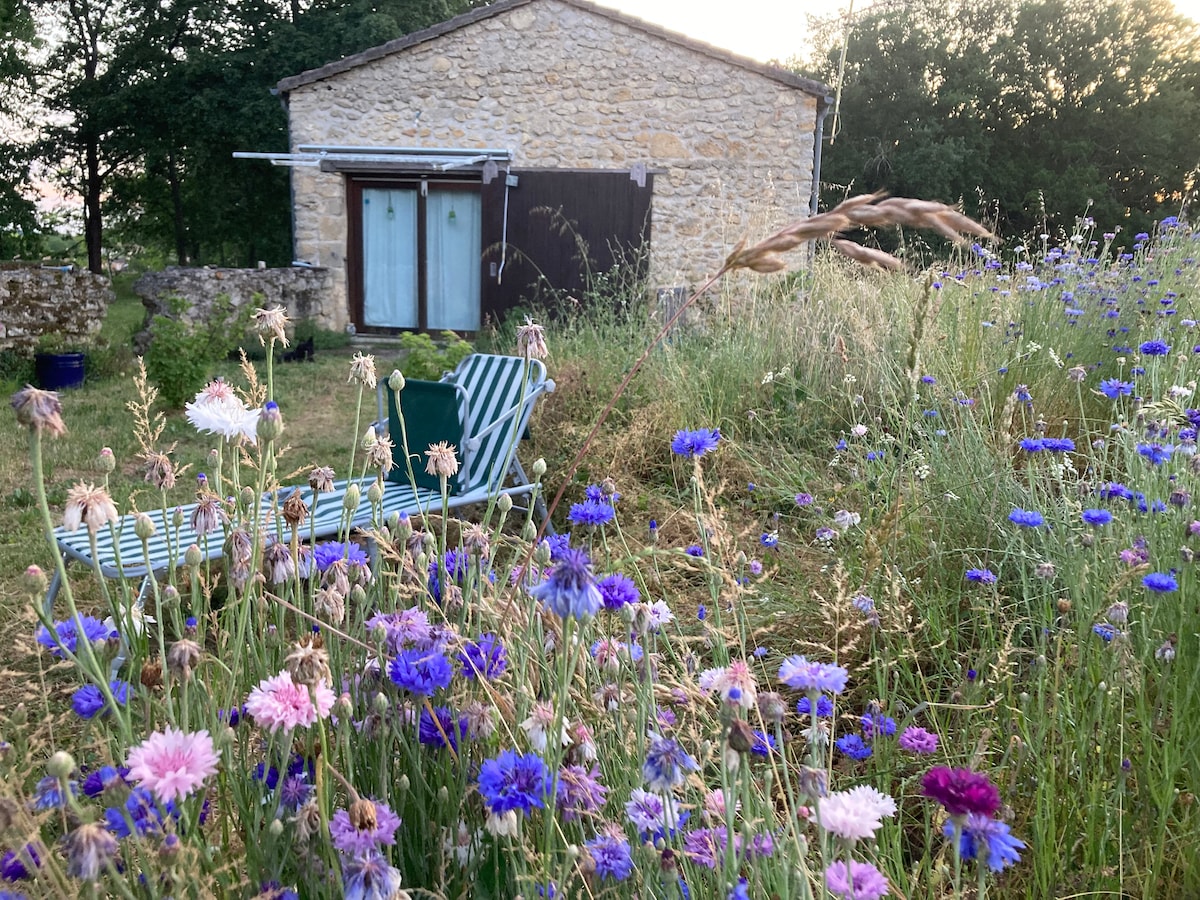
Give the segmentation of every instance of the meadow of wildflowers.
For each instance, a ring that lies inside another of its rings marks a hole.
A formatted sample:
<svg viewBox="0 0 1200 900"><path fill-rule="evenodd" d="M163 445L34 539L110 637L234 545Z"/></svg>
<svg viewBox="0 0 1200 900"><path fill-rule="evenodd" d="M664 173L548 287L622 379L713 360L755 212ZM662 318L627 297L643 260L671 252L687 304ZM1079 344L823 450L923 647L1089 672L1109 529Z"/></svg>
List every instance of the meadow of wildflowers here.
<svg viewBox="0 0 1200 900"><path fill-rule="evenodd" d="M199 549L147 590L74 567L50 617L40 610L48 573L36 567L8 580L41 622L12 636L38 656L45 706L3 711L2 896L443 897L1042 897L1092 893L1181 898L1200 894L1190 837L1200 831L1200 682L1194 549L1200 522L1195 505L1200 240L1184 222L1167 220L1155 234L1119 241L1083 222L1076 234L1002 252L978 246L918 279L902 273L860 275L823 260L801 286L729 285L703 320L657 347L567 479L580 437L657 322L595 313L522 335L521 353L543 355L561 386L535 421L536 474L563 491L554 533L503 498L464 521L398 515L325 543L304 540L304 523L336 475L385 473L405 453L347 430L345 456L300 465L287 450L291 406L248 367L244 385L206 387L187 415L213 453L185 459L162 436L145 383L132 409L141 456L128 466L104 453L76 485L47 479L46 451L72 431L72 401L27 388L13 396L39 521L101 533L122 513L111 499L120 479L146 479L143 509L201 501L195 515L227 532L224 558L207 562ZM452 477L453 453L408 447L432 473ZM359 354L347 374L368 398L374 361ZM261 316L264 340L281 341L282 322Z"/></svg>

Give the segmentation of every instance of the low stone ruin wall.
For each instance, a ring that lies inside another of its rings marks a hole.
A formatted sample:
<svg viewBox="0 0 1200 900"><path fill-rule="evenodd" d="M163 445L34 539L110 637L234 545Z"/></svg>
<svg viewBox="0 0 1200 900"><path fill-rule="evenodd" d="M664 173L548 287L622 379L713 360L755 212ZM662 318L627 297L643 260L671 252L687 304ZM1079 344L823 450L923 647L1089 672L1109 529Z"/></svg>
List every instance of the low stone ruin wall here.
<svg viewBox="0 0 1200 900"><path fill-rule="evenodd" d="M9 267L0 268L0 350L13 350L32 353L43 335L54 335L60 337L65 348L85 347L98 333L113 295L108 278L70 267Z"/></svg>
<svg viewBox="0 0 1200 900"><path fill-rule="evenodd" d="M331 304L331 277L328 269L303 267L247 269L170 267L162 271L145 273L134 285L134 291L141 297L150 317L160 314L175 316L175 299L182 300L181 318L188 322L204 321L211 313L219 295L226 295L235 308L284 306L293 320L310 319L319 327L335 328L337 320ZM141 348L150 339L145 331L135 340Z"/></svg>

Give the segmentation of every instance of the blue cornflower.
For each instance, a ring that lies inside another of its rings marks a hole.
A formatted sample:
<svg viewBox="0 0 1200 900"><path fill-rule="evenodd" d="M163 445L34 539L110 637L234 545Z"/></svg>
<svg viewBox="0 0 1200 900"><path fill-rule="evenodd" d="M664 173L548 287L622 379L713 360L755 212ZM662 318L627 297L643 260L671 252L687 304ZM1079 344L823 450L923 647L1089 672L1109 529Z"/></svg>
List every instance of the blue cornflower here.
<svg viewBox="0 0 1200 900"><path fill-rule="evenodd" d="M866 455L866 461L870 462L877 461L881 461L885 456L885 450L879 450L877 451L869 451Z"/></svg>
<svg viewBox="0 0 1200 900"><path fill-rule="evenodd" d="M827 717L833 714L834 705L831 698L823 694L818 697L816 711L817 717ZM801 698L797 703L797 712L802 715L806 715L810 713L811 706L809 698L806 696Z"/></svg>
<svg viewBox="0 0 1200 900"><path fill-rule="evenodd" d="M762 731L753 730L754 742L750 750L752 754L765 757L776 749L776 741L773 735L768 734Z"/></svg>
<svg viewBox="0 0 1200 900"><path fill-rule="evenodd" d="M698 544L694 544L689 546L685 549L685 553L690 556L697 558L700 558L704 556L704 550L702 546Z"/></svg>
<svg viewBox="0 0 1200 900"><path fill-rule="evenodd" d="M1139 349L1142 354L1146 356L1166 356L1169 352L1171 347L1161 340L1151 340L1141 344Z"/></svg>
<svg viewBox="0 0 1200 900"><path fill-rule="evenodd" d="M1044 516L1039 512L1031 510L1027 511L1019 508L1014 508L1009 515L1009 520L1018 526L1030 528L1036 528L1045 524Z"/></svg>
<svg viewBox="0 0 1200 900"><path fill-rule="evenodd" d="M618 881L622 881L629 877L633 868L629 843L625 838L612 835L599 835L585 844L594 862L596 876L602 881L608 878Z"/></svg>
<svg viewBox="0 0 1200 900"><path fill-rule="evenodd" d="M1026 403L1032 403L1032 397L1027 385L1021 384L1016 387L1013 394L1013 398L1019 402Z"/></svg>
<svg viewBox="0 0 1200 900"><path fill-rule="evenodd" d="M805 492L795 494L794 501L797 507L805 508L812 505L814 501L814 497L810 494Z"/></svg>
<svg viewBox="0 0 1200 900"><path fill-rule="evenodd" d="M1011 835L1007 824L978 813L969 813L963 821L960 842L960 855L966 859L973 859L984 849L987 854L986 865L994 872L998 872L1007 866L1021 861L1017 850L1026 848L1024 842ZM949 819L942 828L947 839L953 840L955 822Z"/></svg>
<svg viewBox="0 0 1200 900"><path fill-rule="evenodd" d="M102 621L88 615L78 615L74 621L67 620L54 623L54 635L44 626L40 626L35 637L38 642L52 651L53 655L61 657L64 655L60 645L72 653L78 652L78 639L81 634L89 643L106 640L113 633Z"/></svg>
<svg viewBox="0 0 1200 900"><path fill-rule="evenodd" d="M1092 631L1106 643L1111 642L1119 633L1115 627L1108 622L1093 624Z"/></svg>
<svg viewBox="0 0 1200 900"><path fill-rule="evenodd" d="M593 527L603 526L611 522L615 517L615 510L609 502L589 500L582 503L572 504L568 517L571 524Z"/></svg>
<svg viewBox="0 0 1200 900"><path fill-rule="evenodd" d="M1082 511L1081 518L1084 523L1094 526L1101 526L1109 524L1112 520L1112 514L1108 510L1102 509L1086 509Z"/></svg>
<svg viewBox="0 0 1200 900"><path fill-rule="evenodd" d="M420 743L439 748L447 746L447 739L451 749L457 751L460 739L466 737L468 730L468 716L462 715L456 719L454 714L448 707L440 706L433 709L433 716L426 707L421 710L418 726L418 738Z"/></svg>
<svg viewBox="0 0 1200 900"><path fill-rule="evenodd" d="M746 878L742 877L729 893L726 900L751 900L748 887L748 882ZM939 287L935 282L934 287Z"/></svg>
<svg viewBox="0 0 1200 900"><path fill-rule="evenodd" d="M316 545L313 549L313 559L317 566L318 571L324 572L336 561L346 559L351 565L369 566L369 560L365 551L356 542L324 542Z"/></svg>
<svg viewBox="0 0 1200 900"><path fill-rule="evenodd" d="M697 606L697 616L698 620L703 621L707 618L707 610L705 605L702 604Z"/></svg>
<svg viewBox="0 0 1200 900"><path fill-rule="evenodd" d="M92 684L81 686L72 696L72 706L77 715L85 719L91 719L103 711L106 704L105 699L99 687ZM130 688L129 683L119 679L111 682L110 687L114 700L120 705L124 705L127 701Z"/></svg>
<svg viewBox="0 0 1200 900"><path fill-rule="evenodd" d="M922 383L931 385L937 383L936 377L929 375L923 375L920 379Z"/></svg>
<svg viewBox="0 0 1200 900"><path fill-rule="evenodd" d="M477 782L480 793L491 814L501 816L510 811L517 811L527 815L534 808L542 808L551 786L551 780L541 757L533 753L521 755L512 750L504 750L498 757L483 761Z"/></svg>
<svg viewBox="0 0 1200 900"><path fill-rule="evenodd" d="M506 670L507 662L506 652L500 640L492 633L482 634L476 641L468 642L459 653L458 658L464 676L473 680L477 678L488 680L498 677Z"/></svg>
<svg viewBox="0 0 1200 900"><path fill-rule="evenodd" d="M1099 386L1100 391L1107 397L1114 400L1124 395L1126 396L1131 395L1134 387L1133 382L1124 382L1118 379L1110 379L1101 382Z"/></svg>
<svg viewBox="0 0 1200 900"><path fill-rule="evenodd" d="M1133 491L1123 484L1114 482L1110 482L1100 486L1098 492L1102 497L1109 498L1118 498L1128 500L1133 500Z"/></svg>
<svg viewBox="0 0 1200 900"><path fill-rule="evenodd" d="M604 609L615 610L637 603L640 599L640 593L635 583L623 574L613 573L600 580L596 585L602 597Z"/></svg>
<svg viewBox="0 0 1200 900"><path fill-rule="evenodd" d="M719 429L700 429L692 431L681 430L676 433L670 447L675 454L687 457L699 457L715 449L720 439Z"/></svg>
<svg viewBox="0 0 1200 900"><path fill-rule="evenodd" d="M542 542L546 543L550 551L550 558L552 562L556 562L560 560L566 552L571 549L570 544L571 534L569 532L560 534L550 535L544 538Z"/></svg>
<svg viewBox="0 0 1200 900"><path fill-rule="evenodd" d="M592 573L591 564L587 554L581 550L567 550L553 567L547 580L533 587L529 592L553 613L561 618L587 619L595 616L604 601Z"/></svg>
<svg viewBox="0 0 1200 900"><path fill-rule="evenodd" d="M850 734L844 736L836 741L835 745L840 751L856 760L864 760L870 757L873 753L872 748L864 742L860 736L856 734Z"/></svg>
<svg viewBox="0 0 1200 900"><path fill-rule="evenodd" d="M34 845L30 843L26 843L21 851L7 850L0 859L0 878L9 881L18 881L29 877L41 867L41 858Z"/></svg>
<svg viewBox="0 0 1200 900"><path fill-rule="evenodd" d="M104 766L89 773L82 781L80 787L84 794L89 797L97 797L110 787L125 786L125 777L128 773L128 769L123 766L119 769L111 766Z"/></svg>
<svg viewBox="0 0 1200 900"><path fill-rule="evenodd" d="M1044 439L1036 438L1023 438L1020 443L1020 448L1024 451L1030 453L1042 452L1045 448L1045 443Z"/></svg>
<svg viewBox="0 0 1200 900"><path fill-rule="evenodd" d="M67 806L67 798L62 789L62 785L59 779L53 776L46 776L39 780L34 790L34 809L38 811L61 808ZM68 789L73 796L77 792L77 784L74 780L66 782Z"/></svg>
<svg viewBox="0 0 1200 900"><path fill-rule="evenodd" d="M105 808L105 826L119 837L124 838L132 834L143 835L148 833L159 834L163 829L166 816L177 818L178 812L173 801L160 806L152 792L143 787L134 787L122 806Z"/></svg>
<svg viewBox="0 0 1200 900"><path fill-rule="evenodd" d="M1152 591L1158 593L1172 592L1178 589L1178 582L1172 574L1166 573L1148 573L1142 580L1143 586Z"/></svg>
<svg viewBox="0 0 1200 900"><path fill-rule="evenodd" d="M973 568L967 570L965 576L967 581L985 584L994 584L998 580L997 575L987 568Z"/></svg>
<svg viewBox="0 0 1200 900"><path fill-rule="evenodd" d="M896 721L880 712L869 712L862 714L861 723L864 737L869 740L879 736L891 736L895 734L897 726Z"/></svg>
<svg viewBox="0 0 1200 900"><path fill-rule="evenodd" d="M399 651L388 667L388 674L393 683L403 689L415 694L431 696L438 690L449 685L453 675L452 667L444 655L439 653L415 649L408 649Z"/></svg>
<svg viewBox="0 0 1200 900"><path fill-rule="evenodd" d="M764 533L760 536L760 542L762 546L768 549L772 549L777 547L779 542L779 537L778 532L773 531Z"/></svg>
<svg viewBox="0 0 1200 900"><path fill-rule="evenodd" d="M1165 445L1157 443L1148 444L1144 443L1139 443L1136 448L1138 453L1154 465L1161 465L1169 460L1175 448L1173 445Z"/></svg>
<svg viewBox="0 0 1200 900"><path fill-rule="evenodd" d="M808 661L803 655L793 655L785 660L781 666L779 673L780 680L794 689L806 692L840 693L844 690L848 673L845 668L835 665Z"/></svg>
<svg viewBox="0 0 1200 900"><path fill-rule="evenodd" d="M1061 438L1047 438L1043 439L1043 445L1045 449L1050 452L1073 452L1077 449L1073 439L1063 437Z"/></svg>
<svg viewBox="0 0 1200 900"><path fill-rule="evenodd" d="M666 792L683 783L687 772L697 770L697 761L690 755L674 740L666 738L651 732L651 741L643 767L643 776L649 788L654 791Z"/></svg>

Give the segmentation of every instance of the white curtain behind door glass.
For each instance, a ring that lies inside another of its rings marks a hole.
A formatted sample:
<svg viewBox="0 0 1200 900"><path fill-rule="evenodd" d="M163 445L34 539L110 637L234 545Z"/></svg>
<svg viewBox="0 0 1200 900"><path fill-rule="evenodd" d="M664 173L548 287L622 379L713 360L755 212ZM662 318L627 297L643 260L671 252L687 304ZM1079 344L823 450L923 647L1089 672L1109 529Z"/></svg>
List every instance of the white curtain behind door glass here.
<svg viewBox="0 0 1200 900"><path fill-rule="evenodd" d="M480 327L481 209L481 194L458 190L446 190L431 186L426 199L427 283L427 327L432 330L478 331Z"/></svg>
<svg viewBox="0 0 1200 900"><path fill-rule="evenodd" d="M418 326L417 215L417 192L413 189L382 189L364 188L362 192L363 278L364 291L363 325L379 327L414 328Z"/></svg>

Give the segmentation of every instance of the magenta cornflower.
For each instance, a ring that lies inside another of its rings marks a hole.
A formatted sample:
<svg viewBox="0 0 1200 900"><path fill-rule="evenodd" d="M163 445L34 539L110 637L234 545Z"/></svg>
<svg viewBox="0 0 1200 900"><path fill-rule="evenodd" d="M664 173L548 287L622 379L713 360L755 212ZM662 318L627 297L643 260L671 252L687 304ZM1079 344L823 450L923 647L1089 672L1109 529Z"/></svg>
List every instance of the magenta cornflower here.
<svg viewBox="0 0 1200 900"><path fill-rule="evenodd" d="M975 813L986 816L993 816L1000 806L1000 798L998 790L990 781L986 775L963 768L952 769L945 767L934 767L922 779L922 794L938 802L954 817Z"/></svg>
<svg viewBox="0 0 1200 900"><path fill-rule="evenodd" d="M165 731L153 733L140 745L131 750L127 762L129 769L128 778L151 791L162 804L187 797L201 787L205 780L216 773L219 756L214 747L212 739L206 729L189 734L168 726Z"/></svg>

